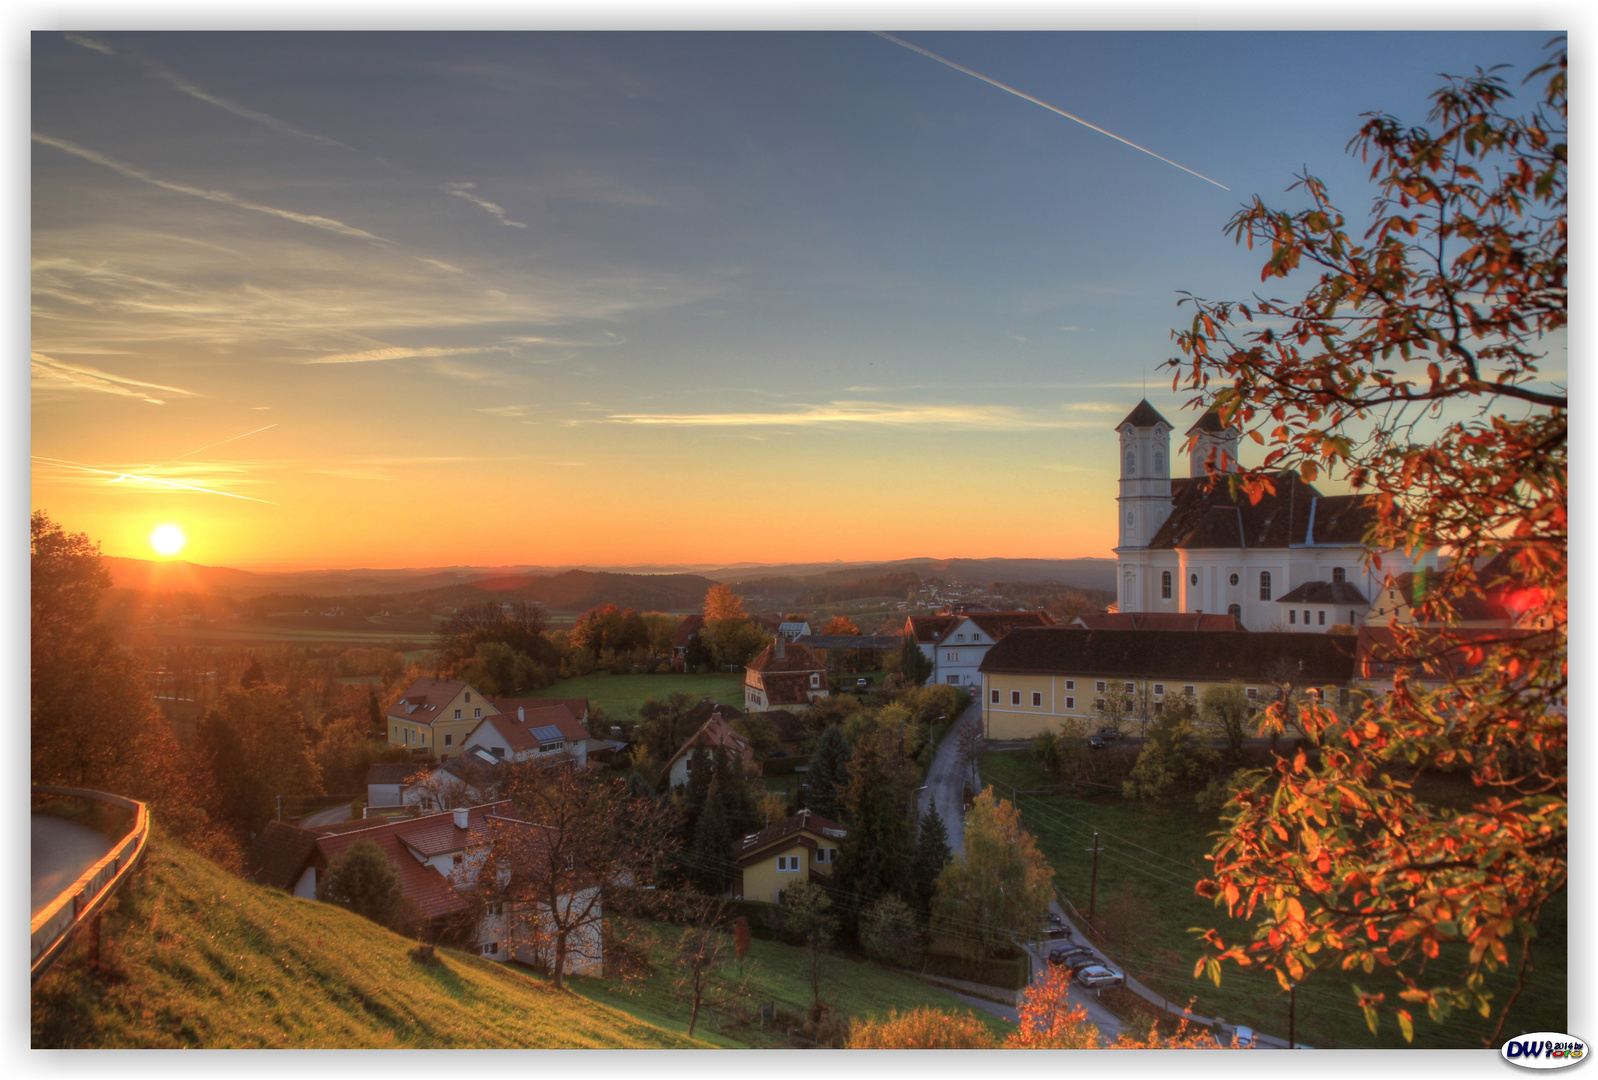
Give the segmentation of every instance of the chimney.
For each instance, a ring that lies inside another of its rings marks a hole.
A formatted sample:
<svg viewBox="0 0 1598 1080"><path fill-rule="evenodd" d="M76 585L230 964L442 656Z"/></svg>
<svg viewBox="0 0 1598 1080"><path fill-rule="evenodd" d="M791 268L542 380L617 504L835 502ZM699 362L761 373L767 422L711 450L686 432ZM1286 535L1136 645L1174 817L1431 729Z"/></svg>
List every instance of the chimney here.
<svg viewBox="0 0 1598 1080"><path fill-rule="evenodd" d="M779 634L775 640L775 659L780 660L785 660L785 650L786 638Z"/></svg>
<svg viewBox="0 0 1598 1080"><path fill-rule="evenodd" d="M469 810L466 808L458 808L453 810L453 819L454 825L457 829L466 830L469 826Z"/></svg>
<svg viewBox="0 0 1598 1080"><path fill-rule="evenodd" d="M525 722L525 706L518 706L517 710L518 714L518 721Z"/></svg>

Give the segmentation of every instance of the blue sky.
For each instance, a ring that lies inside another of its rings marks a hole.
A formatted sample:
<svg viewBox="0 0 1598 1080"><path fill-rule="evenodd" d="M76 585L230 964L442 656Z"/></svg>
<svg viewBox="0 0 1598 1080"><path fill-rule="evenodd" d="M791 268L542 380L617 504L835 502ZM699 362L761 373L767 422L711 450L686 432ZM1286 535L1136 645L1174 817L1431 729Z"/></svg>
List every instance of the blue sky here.
<svg viewBox="0 0 1598 1080"><path fill-rule="evenodd" d="M183 525L194 561L240 565L624 564L879 558L1108 555L1114 540L1114 426L1142 393L1185 429L1161 362L1173 355L1178 293L1244 298L1259 286L1260 254L1235 247L1222 226L1252 194L1289 209L1294 172L1321 175L1344 210L1362 216L1372 191L1343 148L1371 109L1421 123L1438 74L1507 62L1515 82L1545 56L1543 30L1523 33L894 33L920 47L1054 105L1218 182L1220 187L872 33L310 34L35 33L32 46L33 503L121 554L145 556L155 524Z"/></svg>

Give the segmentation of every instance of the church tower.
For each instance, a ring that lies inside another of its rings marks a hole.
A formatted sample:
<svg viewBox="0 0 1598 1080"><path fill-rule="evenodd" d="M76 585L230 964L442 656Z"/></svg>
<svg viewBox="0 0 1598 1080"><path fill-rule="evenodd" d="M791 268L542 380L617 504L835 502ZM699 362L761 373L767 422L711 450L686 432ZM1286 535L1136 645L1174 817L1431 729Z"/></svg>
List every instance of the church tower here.
<svg viewBox="0 0 1598 1080"><path fill-rule="evenodd" d="M1119 522L1117 551L1145 548L1172 512L1169 460L1169 441L1173 427L1144 399L1117 427L1120 438Z"/></svg>
<svg viewBox="0 0 1598 1080"><path fill-rule="evenodd" d="M1189 437L1197 436L1189 453L1189 476L1195 478L1205 478L1207 474L1207 462L1219 473L1238 472L1238 451L1241 432L1237 426L1223 426L1218 407L1213 405L1185 434Z"/></svg>

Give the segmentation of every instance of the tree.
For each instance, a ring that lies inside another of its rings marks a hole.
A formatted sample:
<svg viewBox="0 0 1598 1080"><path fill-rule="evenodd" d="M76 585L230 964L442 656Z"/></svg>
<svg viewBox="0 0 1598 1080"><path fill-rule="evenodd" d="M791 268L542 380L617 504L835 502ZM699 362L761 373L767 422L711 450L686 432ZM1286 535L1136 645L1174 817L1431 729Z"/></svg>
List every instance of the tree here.
<svg viewBox="0 0 1598 1080"><path fill-rule="evenodd" d="M855 636L861 633L859 627L849 617L842 615L838 615L831 618L824 626L820 633L827 636Z"/></svg>
<svg viewBox="0 0 1598 1080"><path fill-rule="evenodd" d="M937 882L932 908L935 923L964 928L960 934L990 948L1036 927L1043 918L1053 898L1053 871L1037 848L1032 836L1021 827L1018 810L1009 802L995 798L991 786L977 796L966 816L963 849L944 869Z"/></svg>
<svg viewBox="0 0 1598 1080"><path fill-rule="evenodd" d="M1211 686L1205 690L1200 703L1200 715L1204 722L1221 728L1227 740L1230 756L1234 762L1241 759L1244 740L1247 734L1252 705L1242 684L1235 682L1222 686Z"/></svg>
<svg viewBox="0 0 1598 1080"><path fill-rule="evenodd" d="M1018 1023L1015 1031L1006 1042L1006 1048L1025 1049L1086 1049L1099 1047L1099 1030L1087 1020L1086 1007L1069 1001L1070 970L1062 965L1050 964L1043 978L1027 986L1018 1003Z"/></svg>
<svg viewBox="0 0 1598 1080"><path fill-rule="evenodd" d="M338 905L374 922L387 926L393 923L400 910L402 895L396 872L380 848L370 840L357 840L341 855L334 859L317 883L316 899Z"/></svg>
<svg viewBox="0 0 1598 1080"><path fill-rule="evenodd" d="M863 737L854 748L848 764L848 786L843 795L849 828L839 851L837 873L840 884L852 893L856 904L862 904L899 890L910 875L916 824L914 800L919 775L913 763L899 751L894 731L883 727Z"/></svg>
<svg viewBox="0 0 1598 1080"><path fill-rule="evenodd" d="M636 739L649 749L651 756L661 761L669 760L691 732L685 716L698 700L686 691L674 691L664 699L646 698L639 708L639 719L635 732Z"/></svg>
<svg viewBox="0 0 1598 1080"><path fill-rule="evenodd" d="M730 942L725 931L726 907L723 902L704 900L693 905L689 924L680 936L676 951L680 974L676 986L677 993L690 1002L690 1020L688 1034L692 1039L701 1010L726 1006L746 995L748 975L742 972L742 959L747 950L747 930L742 948L737 953L740 964L740 978L731 982L721 975Z"/></svg>
<svg viewBox="0 0 1598 1080"><path fill-rule="evenodd" d="M993 1031L973 1013L954 1014L924 1007L900 1014L897 1009L891 1009L887 1017L879 1020L856 1018L851 1021L848 1043L849 1049L998 1049L1002 1044Z"/></svg>
<svg viewBox="0 0 1598 1080"><path fill-rule="evenodd" d="M918 646L913 635L905 634L898 652L889 655L885 668L890 672L897 672L902 676L906 687L922 687L932 675L934 670L933 662Z"/></svg>
<svg viewBox="0 0 1598 1080"><path fill-rule="evenodd" d="M202 717L196 731L197 751L208 767L217 795L216 816L248 838L258 833L274 815L278 795L296 806L300 800L322 794L321 772L311 746L302 712L283 686L266 684L250 689L224 690L214 707Z"/></svg>
<svg viewBox="0 0 1598 1080"><path fill-rule="evenodd" d="M848 784L848 769L851 756L851 749L840 728L833 726L825 729L819 738L811 758L808 776L808 805L815 813L835 821L841 821L844 816L844 793Z"/></svg>
<svg viewBox="0 0 1598 1080"><path fill-rule="evenodd" d="M731 881L733 868L731 858L734 839L742 833L736 833L728 820L722 775L715 775L708 788L703 808L696 821L690 856L690 873L701 890L712 895L718 895L726 890Z"/></svg>
<svg viewBox="0 0 1598 1080"><path fill-rule="evenodd" d="M703 603L702 612L707 623L722 620L741 620L747 617L742 605L742 600L726 583L715 583L708 590Z"/></svg>
<svg viewBox="0 0 1598 1080"><path fill-rule="evenodd" d="M536 761L502 763L502 792L510 811L489 819L489 837L481 849L467 853L480 867L470 893L480 916L493 904L508 904L512 952L527 948L548 965L556 988L562 988L568 956L598 960L602 939L602 897L653 887L658 870L675 855L669 804L639 794L622 779L603 775L597 767L549 767Z"/></svg>
<svg viewBox="0 0 1598 1080"><path fill-rule="evenodd" d="M874 901L866 907L860 920L859 931L860 944L872 959L891 966L905 968L914 966L920 958L920 932L914 911L895 894L889 893Z"/></svg>
<svg viewBox="0 0 1598 1080"><path fill-rule="evenodd" d="M830 911L832 904L825 890L816 882L805 882L786 888L783 900L786 915L785 924L788 932L800 940L805 950L805 964L812 990L812 1019L819 1019L822 1012L821 993L825 960L837 929L836 921Z"/></svg>
<svg viewBox="0 0 1598 1080"><path fill-rule="evenodd" d="M1209 748L1207 736L1197 730L1194 724L1197 710L1191 698L1183 697L1167 703L1161 717L1148 728L1147 735L1129 778L1123 783L1123 795L1129 799L1156 799L1200 786L1213 776L1218 765L1217 754Z"/></svg>
<svg viewBox="0 0 1598 1080"><path fill-rule="evenodd" d="M927 811L920 819L916 846L912 857L911 876L912 899L921 913L929 912L939 876L952 857L946 828L938 812L935 800L929 799Z"/></svg>
<svg viewBox="0 0 1598 1080"><path fill-rule="evenodd" d="M451 672L475 657L479 646L491 642L501 643L533 662L541 672L538 683L529 688L548 684L560 661L559 653L547 636L548 619L541 606L528 602L505 604L490 601L463 607L440 623L435 633L435 646L441 671Z"/></svg>
<svg viewBox="0 0 1598 1080"><path fill-rule="evenodd" d="M493 696L510 696L524 689L539 687L547 682L547 671L527 654L515 650L510 644L502 641L484 641L479 643L471 657L455 666L453 673L455 677L471 684L481 692Z"/></svg>
<svg viewBox="0 0 1598 1080"><path fill-rule="evenodd" d="M700 635L707 640L718 669L745 666L771 642L772 638L756 624L745 618L708 620Z"/></svg>
<svg viewBox="0 0 1598 1080"><path fill-rule="evenodd" d="M1338 475L1370 497L1376 518L1365 540L1374 551L1429 549L1449 552L1448 571L1416 606L1417 620L1441 627L1434 635L1397 627L1398 650L1418 658L1459 647L1468 670L1437 691L1423 688L1401 670L1392 691L1347 724L1314 700L1297 707L1296 722L1316 748L1251 779L1234 797L1203 893L1255 923L1252 942L1227 944L1212 930L1200 966L1218 981L1222 961L1260 964L1285 986L1318 964L1390 968L1404 981L1403 1007L1375 993L1356 997L1373 1030L1381 1012L1394 1012L1407 1038L1417 1005L1439 1020L1458 1007L1496 1015L1499 1031L1518 991L1499 1003L1485 991L1482 973L1515 963L1523 984L1541 912L1567 881L1567 724L1568 396L1540 375L1547 340L1567 322L1567 62L1562 48L1525 80L1539 82L1529 110L1510 113L1511 90L1497 69L1444 79L1424 127L1372 112L1351 144L1377 187L1369 228L1359 240L1321 181L1306 174L1295 185L1310 205L1297 212L1271 210L1257 197L1228 226L1237 240L1270 245L1262 281L1307 268L1317 275L1301 299L1219 303L1189 296L1194 321L1175 336L1184 358L1171 362L1196 405L1213 406L1269 450L1260 466L1227 479L1252 497L1274 487L1284 469ZM1464 596L1502 588L1525 631L1464 643L1452 634ZM1432 806L1407 783L1412 772L1436 768L1468 775L1479 795L1466 807ZM1281 731L1288 709L1279 703L1268 709L1261 727ZM1463 946L1457 964L1428 964L1451 942Z"/></svg>

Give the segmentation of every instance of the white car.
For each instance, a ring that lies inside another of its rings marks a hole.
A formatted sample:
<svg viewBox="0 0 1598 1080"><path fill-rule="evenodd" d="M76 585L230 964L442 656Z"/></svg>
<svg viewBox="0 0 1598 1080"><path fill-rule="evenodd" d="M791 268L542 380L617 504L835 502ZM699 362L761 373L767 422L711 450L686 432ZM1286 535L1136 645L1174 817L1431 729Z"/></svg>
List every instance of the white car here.
<svg viewBox="0 0 1598 1080"><path fill-rule="evenodd" d="M1125 975L1101 964L1095 964L1084 967L1075 973L1074 980L1077 984L1090 989L1100 989L1125 985Z"/></svg>

